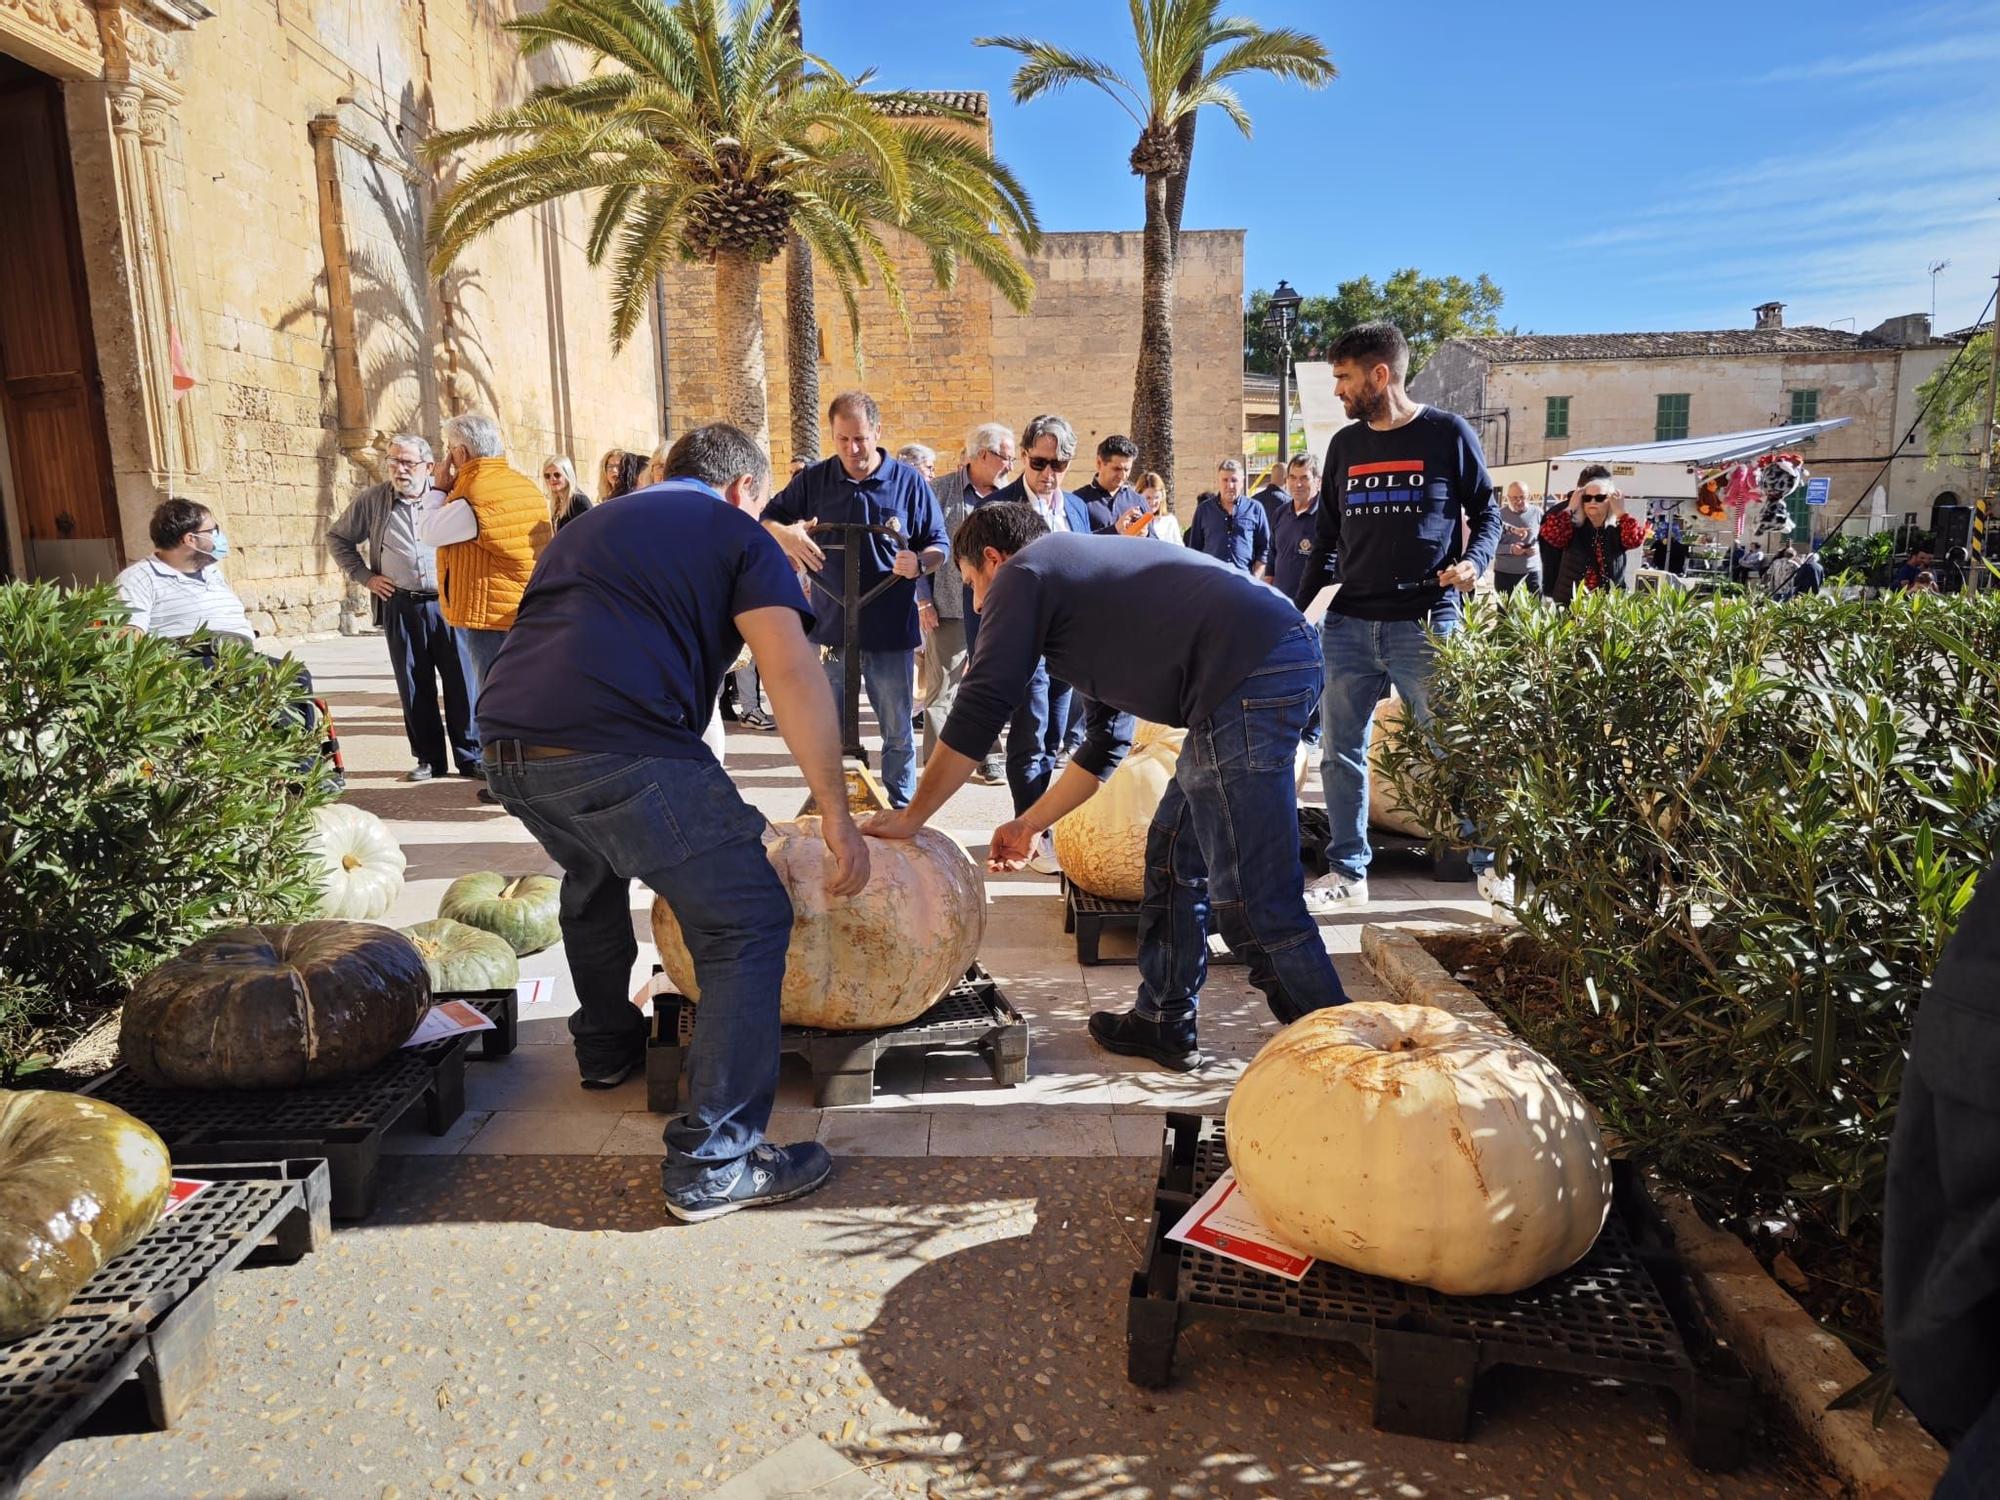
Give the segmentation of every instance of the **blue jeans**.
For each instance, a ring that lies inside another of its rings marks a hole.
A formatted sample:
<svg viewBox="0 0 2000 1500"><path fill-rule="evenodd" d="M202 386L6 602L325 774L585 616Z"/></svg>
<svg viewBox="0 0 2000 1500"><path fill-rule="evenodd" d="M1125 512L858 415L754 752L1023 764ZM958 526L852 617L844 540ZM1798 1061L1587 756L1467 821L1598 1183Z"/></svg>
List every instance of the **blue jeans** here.
<svg viewBox="0 0 2000 1500"><path fill-rule="evenodd" d="M1066 684L1051 679L1045 659L1040 661L1029 681L1024 698L1009 723L1006 734L1005 766L1015 815L1020 817L1046 790L1051 780L1055 759L1061 751L1073 690Z"/></svg>
<svg viewBox="0 0 2000 1500"><path fill-rule="evenodd" d="M733 676L737 694L737 708L739 715L751 712L762 712L761 690L759 673L753 659L749 665L735 669Z"/></svg>
<svg viewBox="0 0 2000 1500"><path fill-rule="evenodd" d="M1391 686L1407 705L1413 724L1429 722L1428 688L1435 655L1435 640L1451 634L1461 621L1456 612L1428 621L1369 621L1328 611L1322 629L1325 683L1322 711L1324 753L1321 774L1330 827L1326 856L1330 871L1355 879L1365 879L1372 855L1368 837L1368 743L1373 714ZM1474 848L1469 862L1478 870L1492 865L1491 852ZM1468 823L1460 830L1469 840L1473 831Z"/></svg>
<svg viewBox="0 0 2000 1500"><path fill-rule="evenodd" d="M1142 1018L1182 1029L1192 1042L1200 991L1206 978L1208 921L1211 911L1225 940L1249 964L1249 976L1281 1023L1348 999L1302 895L1294 755L1321 690L1322 666L1311 628L1303 624L1287 634L1206 720L1189 727L1176 772L1149 827L1138 941L1141 980L1135 1009Z"/></svg>
<svg viewBox="0 0 2000 1500"><path fill-rule="evenodd" d="M447 768L447 731L452 759L461 770L477 769L481 760L475 716L474 674L461 635L446 624L435 599L420 599L400 590L382 604L383 627L411 751L416 760L442 775ZM445 705L441 722L438 703L440 685Z"/></svg>
<svg viewBox="0 0 2000 1500"><path fill-rule="evenodd" d="M2000 1480L2000 1394L1996 1394L1970 1429L1951 1446L1948 1468L1934 1491L1933 1500L1980 1500L1993 1494L1996 1480Z"/></svg>
<svg viewBox="0 0 2000 1500"><path fill-rule="evenodd" d="M475 698L507 637L506 630L458 628L456 632L471 670L470 684Z"/></svg>
<svg viewBox="0 0 2000 1500"><path fill-rule="evenodd" d="M792 922L791 900L763 851L764 818L743 801L725 772L710 758L686 760L603 753L524 761L503 741L486 746L487 781L507 811L520 820L564 871L559 910L565 949L580 1008L569 1021L580 1069L587 1078L613 1070L644 1053L648 1030L645 1015L628 1000L638 950L630 904L630 880L639 879L673 908L691 954L700 991L696 1028L686 1063L689 1106L666 1126L662 1181L667 1190L732 1182L739 1160L762 1140L778 1081L781 989Z"/></svg>
<svg viewBox="0 0 2000 1500"><path fill-rule="evenodd" d="M882 737L881 780L894 808L906 807L914 794L916 783L913 726L914 702L914 651L906 650L861 651L862 680L868 702L876 717ZM840 648L833 649L825 661L825 670L835 696L837 714L845 716L845 669Z"/></svg>

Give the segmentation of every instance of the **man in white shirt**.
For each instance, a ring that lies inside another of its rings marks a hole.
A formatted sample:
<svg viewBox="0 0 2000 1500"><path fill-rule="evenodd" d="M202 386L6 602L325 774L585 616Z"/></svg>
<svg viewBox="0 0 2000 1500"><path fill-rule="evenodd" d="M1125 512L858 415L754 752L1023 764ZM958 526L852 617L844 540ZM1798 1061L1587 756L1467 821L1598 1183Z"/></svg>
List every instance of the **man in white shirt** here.
<svg viewBox="0 0 2000 1500"><path fill-rule="evenodd" d="M205 627L214 635L234 638L247 646L256 640L242 604L221 573L220 562L228 553L228 538L212 513L198 503L174 498L157 506L148 529L156 551L120 572L115 584L130 613L130 627L143 633L183 640Z"/></svg>

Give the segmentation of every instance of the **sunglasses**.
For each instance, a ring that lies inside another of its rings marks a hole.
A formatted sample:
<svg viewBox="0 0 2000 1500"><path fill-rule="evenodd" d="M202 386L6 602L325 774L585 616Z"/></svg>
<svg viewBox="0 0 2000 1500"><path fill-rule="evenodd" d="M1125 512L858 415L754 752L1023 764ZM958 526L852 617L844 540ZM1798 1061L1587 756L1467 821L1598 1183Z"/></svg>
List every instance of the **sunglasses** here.
<svg viewBox="0 0 2000 1500"><path fill-rule="evenodd" d="M1052 469L1058 473L1065 472L1070 466L1070 460L1035 456L1030 456L1026 461L1029 468L1038 473Z"/></svg>

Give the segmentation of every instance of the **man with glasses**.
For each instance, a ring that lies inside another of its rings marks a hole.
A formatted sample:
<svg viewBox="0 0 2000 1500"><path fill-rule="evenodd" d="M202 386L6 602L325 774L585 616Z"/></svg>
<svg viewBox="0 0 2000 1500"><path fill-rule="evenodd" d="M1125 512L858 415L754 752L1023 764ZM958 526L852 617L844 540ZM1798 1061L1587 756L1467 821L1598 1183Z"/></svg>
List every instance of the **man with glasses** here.
<svg viewBox="0 0 2000 1500"><path fill-rule="evenodd" d="M121 571L115 584L129 611L129 628L142 633L183 640L203 630L253 646L256 637L242 603L224 577L220 565L229 552L227 535L211 510L188 499L170 499L156 507L148 528L155 552Z"/></svg>
<svg viewBox="0 0 2000 1500"><path fill-rule="evenodd" d="M927 761L950 712L976 637L978 616L968 608L963 582L955 569L948 566L919 578L916 585L920 625L926 636L922 692L925 701L923 755ZM1013 433L1001 423L989 422L975 427L966 435L964 466L932 483L948 539L968 513L997 492L1015 463L1016 445ZM1000 756L990 754L974 775L988 785L999 785L1005 778Z"/></svg>
<svg viewBox="0 0 2000 1500"><path fill-rule="evenodd" d="M906 805L916 786L913 719L914 654L921 640L915 582L944 563L949 543L936 497L919 470L891 456L880 444L881 412L875 400L863 391L838 394L827 411L836 455L801 471L763 511L763 524L796 566L821 575L836 592L834 600L815 586L813 643L829 649L825 667L844 716L843 614L835 602L843 568L827 566L827 554L844 545L831 539L825 547L810 534L815 522L893 526L893 534L858 533L860 587L864 595L885 580L894 580L861 611L858 642L864 687L882 733L882 780L893 807Z"/></svg>
<svg viewBox="0 0 2000 1500"><path fill-rule="evenodd" d="M1017 816L1036 802L1046 790L1062 752L1072 695L1070 686L1051 677L1045 661L1037 663L1025 695L1007 727L1006 775ZM1020 446L1025 468L1015 482L992 497L992 502L1025 503L1051 533L1091 534L1092 529L1085 501L1061 487L1075 455L1076 437L1073 426L1057 414L1036 415L1022 432ZM1042 831L1027 864L1039 874L1060 873L1050 833Z"/></svg>
<svg viewBox="0 0 2000 1500"><path fill-rule="evenodd" d="M460 776L482 778L472 667L458 632L444 620L440 607L436 548L417 534L434 455L424 437L403 433L392 440L388 449L389 480L363 490L328 531L328 547L346 577L368 589L384 634L415 766L403 779L420 783L445 774L447 740ZM439 713L440 689L444 706L443 719Z"/></svg>
<svg viewBox="0 0 2000 1500"><path fill-rule="evenodd" d="M1271 525L1262 504L1242 502L1243 470L1239 460L1225 459L1218 466L1218 491L1200 502L1186 536L1186 545L1261 579L1267 575L1271 554Z"/></svg>

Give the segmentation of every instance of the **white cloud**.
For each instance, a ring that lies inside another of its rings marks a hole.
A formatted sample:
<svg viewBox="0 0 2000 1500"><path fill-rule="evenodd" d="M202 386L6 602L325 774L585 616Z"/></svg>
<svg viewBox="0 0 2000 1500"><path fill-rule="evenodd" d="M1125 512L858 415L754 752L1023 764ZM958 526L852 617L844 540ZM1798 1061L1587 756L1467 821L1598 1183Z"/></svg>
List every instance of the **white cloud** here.
<svg viewBox="0 0 2000 1500"><path fill-rule="evenodd" d="M1875 52L1829 58L1782 67L1764 74L1758 83L1773 84L1824 81L1855 81L1896 77L1913 72L1935 73L1961 67L1978 66L2000 59L2000 30L1988 35L1958 36Z"/></svg>

